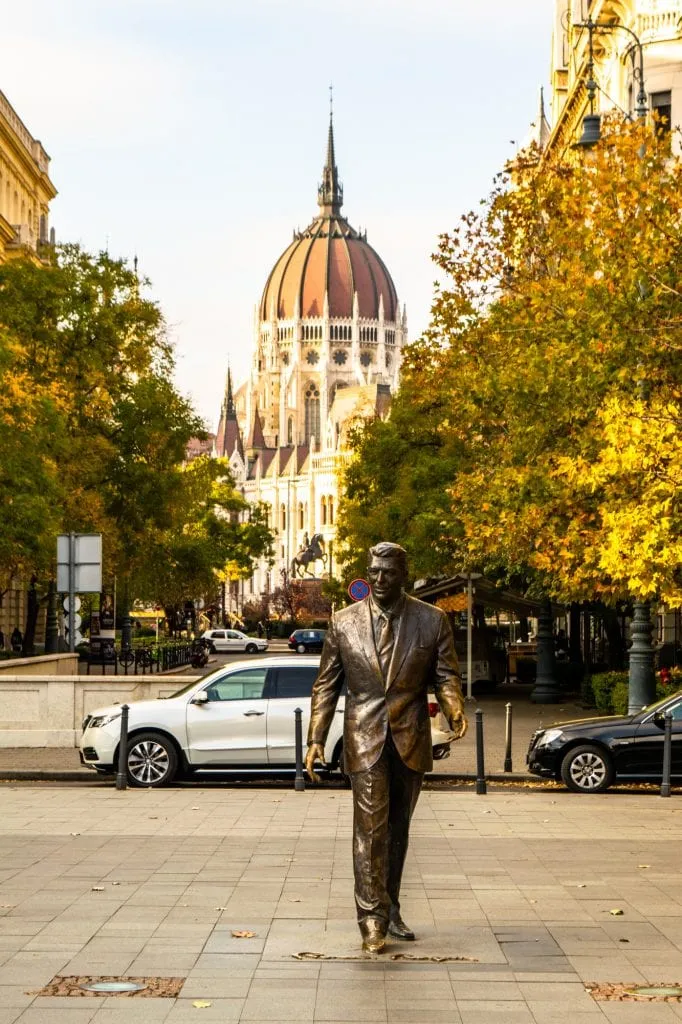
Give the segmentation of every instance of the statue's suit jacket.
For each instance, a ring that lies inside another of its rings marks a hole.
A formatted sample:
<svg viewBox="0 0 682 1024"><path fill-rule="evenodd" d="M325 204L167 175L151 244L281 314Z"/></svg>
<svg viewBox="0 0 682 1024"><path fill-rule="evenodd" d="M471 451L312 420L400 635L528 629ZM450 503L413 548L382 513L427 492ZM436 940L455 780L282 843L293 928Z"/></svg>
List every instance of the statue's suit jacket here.
<svg viewBox="0 0 682 1024"><path fill-rule="evenodd" d="M396 749L404 763L415 772L432 770L433 762L430 721L426 694L433 691L447 718L461 709L461 681L451 628L444 611L406 595L387 678L383 677L375 646L369 598L334 614L323 648L319 673L313 688L308 743L325 743L339 696L345 683L344 758L346 772L358 772L370 768L380 756L390 729Z"/></svg>

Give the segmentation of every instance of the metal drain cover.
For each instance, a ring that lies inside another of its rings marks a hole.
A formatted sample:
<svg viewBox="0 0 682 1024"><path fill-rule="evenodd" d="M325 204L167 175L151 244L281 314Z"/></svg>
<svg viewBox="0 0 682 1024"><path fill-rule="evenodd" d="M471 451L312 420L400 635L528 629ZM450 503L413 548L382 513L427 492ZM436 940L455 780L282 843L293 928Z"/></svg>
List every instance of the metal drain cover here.
<svg viewBox="0 0 682 1024"><path fill-rule="evenodd" d="M682 987L651 986L638 986L627 990L637 995L652 997L682 997Z"/></svg>
<svg viewBox="0 0 682 1024"><path fill-rule="evenodd" d="M101 993L112 993L135 992L143 990L146 986L132 981L105 981L79 986L86 991Z"/></svg>

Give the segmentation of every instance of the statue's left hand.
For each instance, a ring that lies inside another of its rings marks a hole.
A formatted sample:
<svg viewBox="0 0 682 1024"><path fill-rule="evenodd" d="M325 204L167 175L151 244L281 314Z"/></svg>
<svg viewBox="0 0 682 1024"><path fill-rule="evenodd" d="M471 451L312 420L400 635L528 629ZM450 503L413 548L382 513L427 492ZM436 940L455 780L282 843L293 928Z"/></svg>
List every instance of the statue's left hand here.
<svg viewBox="0 0 682 1024"><path fill-rule="evenodd" d="M452 713L449 719L450 730L455 734L453 739L462 739L467 732L468 724L467 720L462 709Z"/></svg>

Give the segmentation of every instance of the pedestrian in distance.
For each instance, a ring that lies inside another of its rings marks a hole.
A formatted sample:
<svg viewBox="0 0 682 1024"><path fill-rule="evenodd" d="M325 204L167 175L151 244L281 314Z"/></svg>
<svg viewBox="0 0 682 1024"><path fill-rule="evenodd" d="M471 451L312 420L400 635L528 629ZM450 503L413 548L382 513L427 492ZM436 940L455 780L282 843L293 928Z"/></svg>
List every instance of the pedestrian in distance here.
<svg viewBox="0 0 682 1024"><path fill-rule="evenodd" d="M10 637L11 648L13 652L18 653L22 652L23 642L23 637L21 632L16 625Z"/></svg>
<svg viewBox="0 0 682 1024"><path fill-rule="evenodd" d="M353 848L356 911L364 951L382 953L387 933L401 940L414 940L415 934L402 919L400 908L400 886L408 844L410 820L422 786L424 773L432 769L433 757L427 695L433 690L455 738L463 737L467 729L458 663L450 624L444 611L408 596L403 592L408 576L406 551L398 545L384 541L371 549L368 572L371 593L367 598L334 614L323 647L319 672L313 687L306 767L311 779L318 780L313 766L324 761L326 740L342 688L346 685L343 749L344 766L351 779L354 811Z"/></svg>

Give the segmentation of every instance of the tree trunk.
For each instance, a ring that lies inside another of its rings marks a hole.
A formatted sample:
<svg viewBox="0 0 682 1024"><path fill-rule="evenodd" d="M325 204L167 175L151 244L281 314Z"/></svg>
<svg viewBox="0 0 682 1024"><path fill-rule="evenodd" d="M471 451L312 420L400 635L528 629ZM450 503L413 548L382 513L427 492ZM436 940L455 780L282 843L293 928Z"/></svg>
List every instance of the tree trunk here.
<svg viewBox="0 0 682 1024"><path fill-rule="evenodd" d="M35 636L39 607L39 602L36 589L36 577L32 578L30 587L28 593L26 622L23 641L22 652L23 656L31 656L35 654Z"/></svg>
<svg viewBox="0 0 682 1024"><path fill-rule="evenodd" d="M580 665L583 661L581 648L580 625L580 605L576 602L571 604L569 612L569 659L571 663Z"/></svg>
<svg viewBox="0 0 682 1024"><path fill-rule="evenodd" d="M604 606L603 611L603 620L608 642L608 669L621 670L625 667L625 645L618 614L616 609Z"/></svg>

